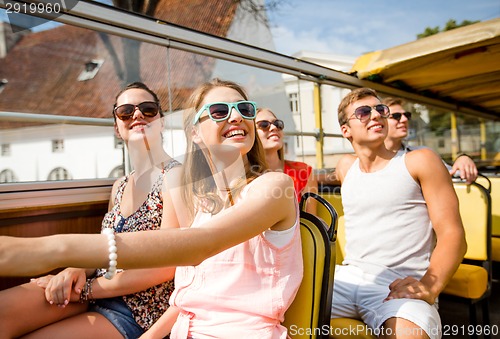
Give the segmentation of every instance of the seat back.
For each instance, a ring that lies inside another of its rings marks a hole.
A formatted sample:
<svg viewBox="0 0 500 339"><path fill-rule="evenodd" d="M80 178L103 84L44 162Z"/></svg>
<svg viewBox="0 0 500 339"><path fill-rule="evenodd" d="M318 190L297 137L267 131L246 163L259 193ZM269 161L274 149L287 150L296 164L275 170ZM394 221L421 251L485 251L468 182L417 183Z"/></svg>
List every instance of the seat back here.
<svg viewBox="0 0 500 339"><path fill-rule="evenodd" d="M469 305L469 320L470 326L475 327L477 325L476 308L478 304L482 304L483 327L489 326L489 317L488 300L491 293L492 272L491 265L491 201L489 192L482 185L475 183L468 185L461 182L454 182L454 188L459 201L459 208L468 248L463 261L458 268L442 292L443 297L446 295L466 301Z"/></svg>
<svg viewBox="0 0 500 339"><path fill-rule="evenodd" d="M330 205L334 207L339 217L344 215L343 207L342 202L340 191L339 192L329 193L321 193L321 197L327 201ZM324 219L328 224L329 221L329 213L325 207L321 205L317 207L317 215Z"/></svg>
<svg viewBox="0 0 500 339"><path fill-rule="evenodd" d="M328 338L333 290L333 279L335 259L335 249L336 225L337 217L334 208L325 200L313 193L306 193L301 201L301 207L300 222L304 271L302 283L292 304L285 314L283 325L287 327L289 336L294 339L317 338ZM328 226L325 222L314 215L308 213L303 210L304 201L311 197L318 200L319 204L331 212L331 222Z"/></svg>
<svg viewBox="0 0 500 339"><path fill-rule="evenodd" d="M469 185L459 182L454 182L454 188L459 201L459 208L462 221L465 230L465 234L468 247L464 259L474 260L484 262L483 266L489 270L490 266L488 262L491 258L491 203L490 194L482 185L475 183Z"/></svg>
<svg viewBox="0 0 500 339"><path fill-rule="evenodd" d="M500 175L490 175L486 177L480 175L477 179L476 182L480 184L486 188L490 187L491 205L491 210L492 218L491 222L492 234L492 261L500 262Z"/></svg>
<svg viewBox="0 0 500 339"><path fill-rule="evenodd" d="M458 268L442 292L444 294L460 297L475 302L488 297L491 290L491 280L492 276L491 261L491 202L489 193L483 186L476 183L468 185L461 182L454 182L454 188L459 201L459 208L462 221L464 227L466 240L468 248L463 261Z"/></svg>
<svg viewBox="0 0 500 339"><path fill-rule="evenodd" d="M330 327L336 330L334 332L330 337L330 339L352 338L367 339L376 339L376 336L372 335L367 326L360 320L348 318L335 318L330 320ZM336 264L341 265L345 255L345 236L344 213L340 191L333 193L322 193L321 196L335 207L338 214L337 228L335 256ZM327 210L321 206L318 206L317 212L319 217L329 222L329 214ZM352 329L356 329L355 333L352 333Z"/></svg>
<svg viewBox="0 0 500 339"><path fill-rule="evenodd" d="M345 246L344 219L344 214L341 197L340 193L322 193L321 196L326 200L334 207L338 214L337 229L336 254L336 264L341 264L344 258L345 254L344 248ZM317 208L317 215L328 223L330 222L330 214L324 206L320 205Z"/></svg>

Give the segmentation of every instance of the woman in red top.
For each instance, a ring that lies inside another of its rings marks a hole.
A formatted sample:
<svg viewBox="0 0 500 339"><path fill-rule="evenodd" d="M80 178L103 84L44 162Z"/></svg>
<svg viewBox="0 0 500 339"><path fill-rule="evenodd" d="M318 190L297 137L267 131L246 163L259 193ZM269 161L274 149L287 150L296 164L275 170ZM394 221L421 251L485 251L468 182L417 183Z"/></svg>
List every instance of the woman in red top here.
<svg viewBox="0 0 500 339"><path fill-rule="evenodd" d="M256 123L259 138L265 151L266 161L269 168L274 171L281 171L287 174L293 179L295 191L298 199L306 192L318 193L318 182L313 174L312 167L303 162L284 160L283 140L284 134L284 122L278 119L274 113L268 108L258 108L257 112ZM316 211L316 204L311 198L306 208L307 211L314 214Z"/></svg>

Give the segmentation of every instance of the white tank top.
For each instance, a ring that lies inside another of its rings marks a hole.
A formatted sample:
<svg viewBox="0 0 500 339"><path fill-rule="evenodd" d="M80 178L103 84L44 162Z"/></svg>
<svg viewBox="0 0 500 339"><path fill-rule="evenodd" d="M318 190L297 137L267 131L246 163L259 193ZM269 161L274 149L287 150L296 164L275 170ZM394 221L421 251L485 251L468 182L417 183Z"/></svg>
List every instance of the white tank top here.
<svg viewBox="0 0 500 339"><path fill-rule="evenodd" d="M345 214L346 255L343 263L357 266L369 273L376 274L389 270L403 277L410 276L420 279L425 273L429 265L430 256L435 244L435 237L420 186L409 173L405 163L405 151L399 151L384 169L371 173L361 172L358 158L347 172L341 188L342 201Z"/></svg>

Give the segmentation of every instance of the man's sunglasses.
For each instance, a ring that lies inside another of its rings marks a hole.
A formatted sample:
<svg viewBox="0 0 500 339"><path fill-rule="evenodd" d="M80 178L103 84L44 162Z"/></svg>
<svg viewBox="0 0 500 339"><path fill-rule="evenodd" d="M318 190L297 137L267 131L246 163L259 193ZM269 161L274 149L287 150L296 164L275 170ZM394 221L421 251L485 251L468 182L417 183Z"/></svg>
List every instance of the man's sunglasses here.
<svg viewBox="0 0 500 339"><path fill-rule="evenodd" d="M411 120L412 116L412 113L410 112L404 112L402 113L394 113L390 114L390 117L398 121L402 118L403 114L407 119L407 120Z"/></svg>
<svg viewBox="0 0 500 339"><path fill-rule="evenodd" d="M218 102L206 104L197 112L192 123L195 124L199 121L201 116L206 109L208 112L208 116L214 121L218 122L223 121L228 119L231 114L232 109L235 108L238 113L245 119L251 120L256 118L256 103L251 101L241 101L237 102L230 103L224 102Z"/></svg>
<svg viewBox="0 0 500 339"><path fill-rule="evenodd" d="M147 102L143 102L137 105L131 104L124 104L119 106L115 106L113 110L116 117L121 120L125 121L129 119L134 115L136 108L138 108L144 116L149 118L154 117L159 113L159 104L155 102Z"/></svg>
<svg viewBox="0 0 500 339"><path fill-rule="evenodd" d="M284 122L281 120L278 119L272 122L265 120L263 120L256 122L256 126L260 129L264 131L268 131L269 130L271 125L274 125L277 129L282 130L284 129Z"/></svg>
<svg viewBox="0 0 500 339"><path fill-rule="evenodd" d="M389 117L390 113L389 107L383 104L379 104L372 107L367 105L363 106L357 107L354 112L348 120L351 120L353 116L359 120L363 123L368 121L371 117L372 111L373 109L377 111L380 115L381 117L385 118Z"/></svg>

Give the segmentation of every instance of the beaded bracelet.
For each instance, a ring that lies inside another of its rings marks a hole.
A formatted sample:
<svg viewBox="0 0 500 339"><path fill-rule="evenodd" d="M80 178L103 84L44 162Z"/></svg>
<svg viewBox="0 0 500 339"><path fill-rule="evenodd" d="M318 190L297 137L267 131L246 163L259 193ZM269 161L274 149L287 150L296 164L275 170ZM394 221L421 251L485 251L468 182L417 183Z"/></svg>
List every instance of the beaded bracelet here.
<svg viewBox="0 0 500 339"><path fill-rule="evenodd" d="M92 291L92 285L94 281L95 281L97 277L94 277L90 279L87 279L80 294L80 298L79 302L82 303L87 302L94 303L95 301Z"/></svg>
<svg viewBox="0 0 500 339"><path fill-rule="evenodd" d="M108 240L109 262L109 267L106 272L104 276L108 280L113 278L116 275L117 271L117 250L114 230L110 228L106 228L101 232L106 235Z"/></svg>

